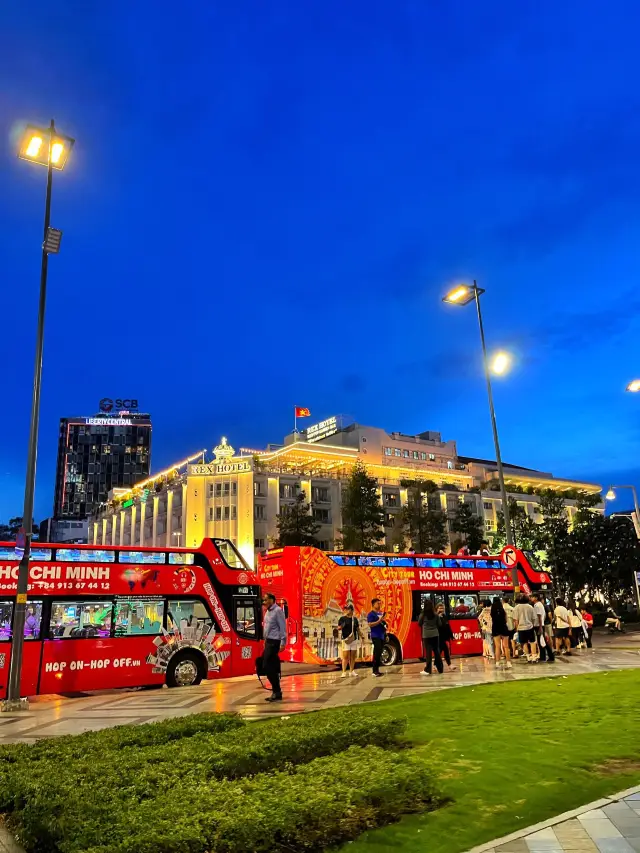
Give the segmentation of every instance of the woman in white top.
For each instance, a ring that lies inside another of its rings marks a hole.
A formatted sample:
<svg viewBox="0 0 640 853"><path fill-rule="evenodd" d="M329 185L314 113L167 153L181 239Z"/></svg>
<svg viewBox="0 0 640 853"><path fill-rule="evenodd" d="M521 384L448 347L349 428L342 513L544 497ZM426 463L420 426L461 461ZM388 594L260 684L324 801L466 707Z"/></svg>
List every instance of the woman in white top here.
<svg viewBox="0 0 640 853"><path fill-rule="evenodd" d="M478 618L483 640L483 653L485 657L493 659L494 657L493 645L492 628L491 601L487 598L483 603L483 608Z"/></svg>
<svg viewBox="0 0 640 853"><path fill-rule="evenodd" d="M562 654L571 655L570 647L571 645L570 637L571 629L570 615L562 598L556 598L556 607L554 611L556 647L557 654Z"/></svg>
<svg viewBox="0 0 640 853"><path fill-rule="evenodd" d="M575 648L582 648L584 641L584 633L582 625L582 616L575 603L571 606L569 614L571 629L571 645Z"/></svg>

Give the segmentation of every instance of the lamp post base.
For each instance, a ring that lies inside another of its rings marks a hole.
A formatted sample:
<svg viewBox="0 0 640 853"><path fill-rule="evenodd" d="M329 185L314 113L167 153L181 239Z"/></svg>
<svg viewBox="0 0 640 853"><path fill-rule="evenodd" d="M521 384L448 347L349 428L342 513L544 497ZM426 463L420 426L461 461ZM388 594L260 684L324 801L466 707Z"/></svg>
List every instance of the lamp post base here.
<svg viewBox="0 0 640 853"><path fill-rule="evenodd" d="M0 712L22 712L30 710L29 702L28 698L21 698L14 700L5 699L0 706Z"/></svg>

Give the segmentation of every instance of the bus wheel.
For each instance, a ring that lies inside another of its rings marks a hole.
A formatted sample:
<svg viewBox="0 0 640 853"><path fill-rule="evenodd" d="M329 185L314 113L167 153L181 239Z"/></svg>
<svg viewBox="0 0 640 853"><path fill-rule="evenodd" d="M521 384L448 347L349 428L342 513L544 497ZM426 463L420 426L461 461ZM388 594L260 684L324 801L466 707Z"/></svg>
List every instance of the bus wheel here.
<svg viewBox="0 0 640 853"><path fill-rule="evenodd" d="M396 641L390 639L385 641L382 652L381 663L384 666L391 666L400 662L400 649Z"/></svg>
<svg viewBox="0 0 640 853"><path fill-rule="evenodd" d="M202 680L203 676L202 671L202 661L201 657L197 652L191 651L185 651L176 655L171 659L167 668L166 676L166 680L168 687L180 687L193 686L199 684Z"/></svg>

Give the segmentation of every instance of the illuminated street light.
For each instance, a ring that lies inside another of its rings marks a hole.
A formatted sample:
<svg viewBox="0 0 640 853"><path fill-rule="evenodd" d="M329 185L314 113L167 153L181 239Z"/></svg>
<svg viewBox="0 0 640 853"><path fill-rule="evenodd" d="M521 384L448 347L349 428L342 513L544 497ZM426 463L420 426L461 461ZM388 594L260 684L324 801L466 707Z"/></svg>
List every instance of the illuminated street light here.
<svg viewBox="0 0 640 853"><path fill-rule="evenodd" d="M45 129L39 128L31 125L27 127L22 137L18 153L19 158L34 162L47 167L50 160L52 168L59 170L63 170L67 162L69 155L74 144L74 140L69 137L63 136L57 133L52 123L52 127Z"/></svg>
<svg viewBox="0 0 640 853"><path fill-rule="evenodd" d="M40 406L48 261L49 254L56 254L60 247L61 231L51 228L50 221L53 169L63 170L75 140L57 133L53 119L48 129L28 126L19 145L18 157L45 166L47 170L43 241L41 247L41 268L38 319L29 440L23 514L23 527L20 531L16 543L16 557L20 557L12 635L13 639L9 670L7 698L2 705L2 711L13 711L28 707L27 699L20 699L25 622L28 593L29 565L31 546Z"/></svg>
<svg viewBox="0 0 640 853"><path fill-rule="evenodd" d="M636 392L640 391L640 379L635 379L629 383L626 387L626 391L631 392Z"/></svg>
<svg viewBox="0 0 640 853"><path fill-rule="evenodd" d="M490 362L490 366L492 373L498 376L504 376L510 369L512 362L512 358L510 354L501 350L500 352L495 353Z"/></svg>
<svg viewBox="0 0 640 853"><path fill-rule="evenodd" d="M459 284L442 299L444 303L456 305L466 305L475 300L477 313L483 358L483 362L486 381L490 414L494 443L504 518L506 545L514 545L509 512L508 499L504 477L504 473L500 449L491 382L491 371L487 354L483 323L480 302L480 296L485 293L484 289L478 287L475 279L473 285ZM512 569L512 576L515 595L519 589L517 562Z"/></svg>
<svg viewBox="0 0 640 853"><path fill-rule="evenodd" d="M607 500L612 501L616 499L616 494L613 488L611 487L610 487L605 496L606 501Z"/></svg>

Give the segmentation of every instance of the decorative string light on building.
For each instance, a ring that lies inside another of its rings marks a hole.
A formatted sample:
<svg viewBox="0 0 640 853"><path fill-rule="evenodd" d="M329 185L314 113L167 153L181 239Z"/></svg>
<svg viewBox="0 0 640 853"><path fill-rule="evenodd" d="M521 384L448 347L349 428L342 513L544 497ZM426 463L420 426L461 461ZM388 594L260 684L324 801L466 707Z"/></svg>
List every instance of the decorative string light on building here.
<svg viewBox="0 0 640 853"><path fill-rule="evenodd" d="M230 458L235 455L235 449L228 443L227 438L223 436L220 444L215 447L213 451L216 460L222 460Z"/></svg>

